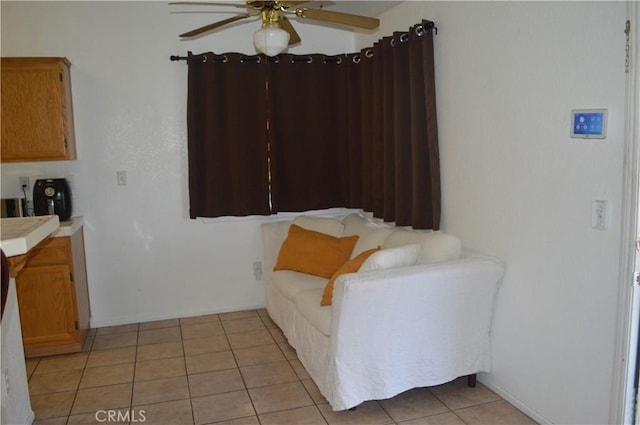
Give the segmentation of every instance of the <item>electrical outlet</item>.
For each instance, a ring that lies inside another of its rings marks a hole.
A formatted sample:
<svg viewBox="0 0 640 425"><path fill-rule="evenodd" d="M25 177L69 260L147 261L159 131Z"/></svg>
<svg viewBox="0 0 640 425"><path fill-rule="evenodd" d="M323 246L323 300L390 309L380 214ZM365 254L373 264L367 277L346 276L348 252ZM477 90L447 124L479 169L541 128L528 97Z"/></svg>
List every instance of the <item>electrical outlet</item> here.
<svg viewBox="0 0 640 425"><path fill-rule="evenodd" d="M2 370L2 380L4 384L6 394L10 394L9 393L11 389L9 379L9 372L7 368L6 368Z"/></svg>
<svg viewBox="0 0 640 425"><path fill-rule="evenodd" d="M20 189L21 193L23 191L28 192L30 189L30 181L29 176L20 176L19 179Z"/></svg>
<svg viewBox="0 0 640 425"><path fill-rule="evenodd" d="M255 278L258 281L262 279L262 265L261 261L257 261L253 262L253 270Z"/></svg>

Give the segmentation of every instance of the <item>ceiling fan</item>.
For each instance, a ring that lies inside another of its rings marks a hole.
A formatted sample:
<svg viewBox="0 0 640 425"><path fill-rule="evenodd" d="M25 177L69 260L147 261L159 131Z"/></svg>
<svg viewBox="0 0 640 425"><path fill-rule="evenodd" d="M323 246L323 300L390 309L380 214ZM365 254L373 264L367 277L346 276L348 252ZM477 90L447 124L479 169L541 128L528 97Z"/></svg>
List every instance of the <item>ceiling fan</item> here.
<svg viewBox="0 0 640 425"><path fill-rule="evenodd" d="M168 3L172 5L195 6L226 6L247 9L247 13L242 13L195 29L179 35L183 39L187 39L197 37L228 24L245 19L260 16L263 27L254 33L254 45L258 51L269 56L276 56L289 46L301 42L300 37L290 22L288 16L298 18L322 21L366 29L376 29L379 25L379 19L346 13L298 6L312 1L272 0L248 0L244 3L210 2L194 2L182 1Z"/></svg>

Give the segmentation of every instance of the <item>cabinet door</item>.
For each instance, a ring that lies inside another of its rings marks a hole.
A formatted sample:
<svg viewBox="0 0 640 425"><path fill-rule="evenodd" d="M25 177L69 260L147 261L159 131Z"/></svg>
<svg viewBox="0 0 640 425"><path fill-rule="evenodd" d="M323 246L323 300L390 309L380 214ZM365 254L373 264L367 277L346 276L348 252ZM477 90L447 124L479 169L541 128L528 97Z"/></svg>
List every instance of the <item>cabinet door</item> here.
<svg viewBox="0 0 640 425"><path fill-rule="evenodd" d="M69 64L64 58L3 58L1 66L1 160L5 162L75 159L75 140L74 136Z"/></svg>
<svg viewBox="0 0 640 425"><path fill-rule="evenodd" d="M25 268L18 276L16 280L17 293L24 346L26 350L30 346L39 345L73 343L78 341L75 318L76 312L74 291L68 266L49 266L47 267Z"/></svg>

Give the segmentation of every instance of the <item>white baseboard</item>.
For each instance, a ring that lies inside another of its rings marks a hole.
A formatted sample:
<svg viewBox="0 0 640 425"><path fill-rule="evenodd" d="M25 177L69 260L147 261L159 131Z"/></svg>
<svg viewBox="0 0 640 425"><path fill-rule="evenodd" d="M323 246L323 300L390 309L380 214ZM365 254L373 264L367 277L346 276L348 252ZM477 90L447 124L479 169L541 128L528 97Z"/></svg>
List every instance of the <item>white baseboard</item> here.
<svg viewBox="0 0 640 425"><path fill-rule="evenodd" d="M154 321L200 316L202 315L217 314L240 311L247 310L257 310L266 308L266 305L250 305L248 306L228 307L217 309L214 311L204 311L190 312L176 315L175 313L146 316L131 316L115 318L110 318L103 320L95 320L91 317L90 324L90 328L97 328L109 326L115 326L136 323L142 323Z"/></svg>
<svg viewBox="0 0 640 425"><path fill-rule="evenodd" d="M537 423L543 425L550 425L554 423L541 415L512 394L489 380L486 379L486 374L479 374L477 380L490 389L519 410L528 416Z"/></svg>

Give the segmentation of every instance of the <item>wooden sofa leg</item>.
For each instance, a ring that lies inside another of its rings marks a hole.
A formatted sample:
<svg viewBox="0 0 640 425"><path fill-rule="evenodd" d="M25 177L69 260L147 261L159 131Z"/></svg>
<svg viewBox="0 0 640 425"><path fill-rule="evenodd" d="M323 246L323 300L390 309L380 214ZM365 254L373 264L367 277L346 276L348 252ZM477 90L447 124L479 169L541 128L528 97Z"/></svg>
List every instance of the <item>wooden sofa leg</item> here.
<svg viewBox="0 0 640 425"><path fill-rule="evenodd" d="M477 383L477 375L475 374L470 374L472 375L468 375L467 378L468 387L473 388L475 388Z"/></svg>

